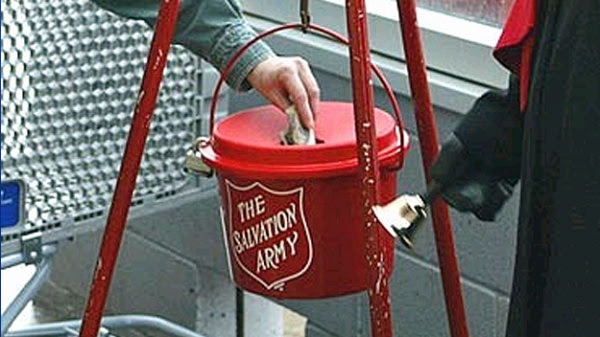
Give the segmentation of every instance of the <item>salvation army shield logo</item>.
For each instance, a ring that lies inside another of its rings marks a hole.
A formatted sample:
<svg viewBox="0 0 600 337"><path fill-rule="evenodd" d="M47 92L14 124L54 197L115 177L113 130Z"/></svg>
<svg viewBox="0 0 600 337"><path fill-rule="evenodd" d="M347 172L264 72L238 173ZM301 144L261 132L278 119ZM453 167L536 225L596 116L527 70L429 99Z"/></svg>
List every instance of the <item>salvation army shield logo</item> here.
<svg viewBox="0 0 600 337"><path fill-rule="evenodd" d="M285 283L302 276L311 265L313 256L313 248L310 233L305 218L303 204L303 195L304 191L302 187L283 191L272 190L257 181L247 186L238 186L226 179L225 183L228 201L227 218L227 226L228 244L235 261L242 270L267 289L283 289Z"/></svg>

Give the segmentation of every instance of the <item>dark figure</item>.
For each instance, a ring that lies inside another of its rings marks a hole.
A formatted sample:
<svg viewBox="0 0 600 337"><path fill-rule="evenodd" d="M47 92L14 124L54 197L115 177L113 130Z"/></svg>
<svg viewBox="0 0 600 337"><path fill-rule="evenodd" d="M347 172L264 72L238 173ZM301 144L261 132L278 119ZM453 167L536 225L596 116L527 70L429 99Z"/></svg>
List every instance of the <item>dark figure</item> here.
<svg viewBox="0 0 600 337"><path fill-rule="evenodd" d="M445 200L459 210L472 212L483 220L491 220L510 194L517 181L521 180L521 197L517 249L507 331L507 337L553 337L596 336L600 334L600 257L596 255L600 246L600 0L515 0L495 55L513 74L509 90L502 92L489 92L479 99L444 146L432 172L433 178L450 186L443 192ZM456 176L454 168L459 164L467 167L464 175Z"/></svg>

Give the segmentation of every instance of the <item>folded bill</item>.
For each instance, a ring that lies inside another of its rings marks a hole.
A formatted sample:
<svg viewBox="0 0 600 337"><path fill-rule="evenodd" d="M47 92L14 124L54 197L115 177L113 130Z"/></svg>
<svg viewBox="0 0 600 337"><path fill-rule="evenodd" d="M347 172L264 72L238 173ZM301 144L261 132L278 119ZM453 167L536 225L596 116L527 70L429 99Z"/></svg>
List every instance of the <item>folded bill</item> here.
<svg viewBox="0 0 600 337"><path fill-rule="evenodd" d="M305 128L301 123L299 116L294 106L293 105L284 110L287 116L288 122L288 127L286 131L281 134L282 141L286 145L312 145L316 144L316 140L314 130Z"/></svg>

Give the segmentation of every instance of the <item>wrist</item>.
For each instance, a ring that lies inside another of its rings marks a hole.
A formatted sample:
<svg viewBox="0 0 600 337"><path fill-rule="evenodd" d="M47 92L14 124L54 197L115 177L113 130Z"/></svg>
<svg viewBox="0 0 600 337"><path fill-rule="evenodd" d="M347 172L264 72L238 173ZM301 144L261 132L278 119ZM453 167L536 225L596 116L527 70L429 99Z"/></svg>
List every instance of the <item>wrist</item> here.
<svg viewBox="0 0 600 337"><path fill-rule="evenodd" d="M238 50L257 35L246 23L242 21L231 25L226 30L218 40L211 52L209 58L214 65L222 72L229 61ZM271 49L263 41L258 41L244 52L233 67L227 77L227 84L235 90L240 91L246 91L252 88L247 78L254 68L263 61L275 55Z"/></svg>

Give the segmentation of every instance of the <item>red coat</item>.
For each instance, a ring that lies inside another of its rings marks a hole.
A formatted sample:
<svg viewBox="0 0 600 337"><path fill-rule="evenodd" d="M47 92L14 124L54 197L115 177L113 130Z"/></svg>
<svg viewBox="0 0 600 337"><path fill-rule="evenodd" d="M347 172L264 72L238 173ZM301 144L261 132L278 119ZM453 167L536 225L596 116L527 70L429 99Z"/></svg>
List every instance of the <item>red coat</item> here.
<svg viewBox="0 0 600 337"><path fill-rule="evenodd" d="M536 20L536 0L515 0L512 5L501 36L494 51L495 58L508 69L520 78L520 96L521 110L525 110L529 87L529 82L531 71L531 64L534 41L534 28Z"/></svg>

